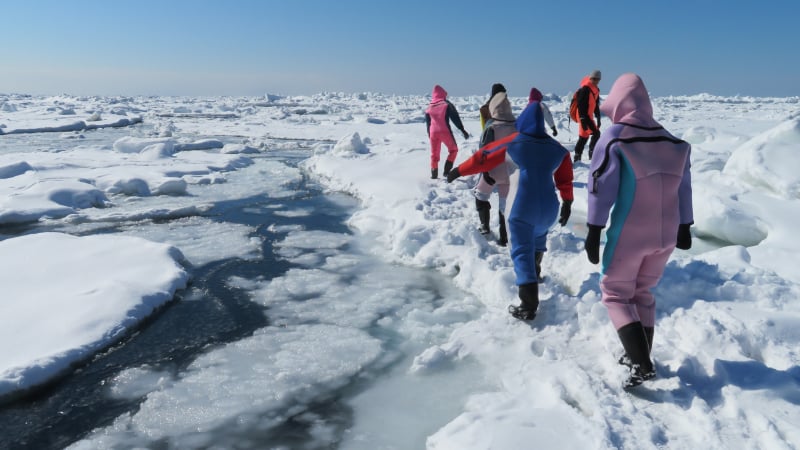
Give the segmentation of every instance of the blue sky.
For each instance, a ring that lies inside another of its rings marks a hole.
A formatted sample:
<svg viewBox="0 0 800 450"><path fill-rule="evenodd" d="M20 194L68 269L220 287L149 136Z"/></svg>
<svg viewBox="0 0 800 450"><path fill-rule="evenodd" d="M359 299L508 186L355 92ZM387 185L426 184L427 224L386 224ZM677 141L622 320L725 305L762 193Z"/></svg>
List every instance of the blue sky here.
<svg viewBox="0 0 800 450"><path fill-rule="evenodd" d="M511 96L525 96L532 85L544 92L563 95L574 89L584 75L596 68L604 73L600 91L607 90L616 76L628 71L640 74L654 96L708 93L719 95L799 96L800 61L798 57L800 1L731 2L706 0L638 1L478 1L244 0L171 0L123 2L96 0L4 0L0 8L3 19L0 34L3 50L0 60L0 93L102 95L216 95L311 94L327 91L427 94L435 83L443 85L451 95L487 94L493 82L504 82Z"/></svg>

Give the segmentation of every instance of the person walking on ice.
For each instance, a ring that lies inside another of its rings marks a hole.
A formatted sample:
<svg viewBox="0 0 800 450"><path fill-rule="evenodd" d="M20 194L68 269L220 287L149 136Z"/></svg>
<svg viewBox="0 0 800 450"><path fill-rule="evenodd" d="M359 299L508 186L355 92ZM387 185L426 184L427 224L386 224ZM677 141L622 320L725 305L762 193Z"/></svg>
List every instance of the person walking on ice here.
<svg viewBox="0 0 800 450"><path fill-rule="evenodd" d="M693 223L692 190L690 168L690 144L675 137L654 120L651 102L644 84L638 74L626 73L616 80L601 107L603 113L611 119L613 124L600 139L589 169L587 223L589 230L585 242L585 250L590 263L600 263L599 251L601 232L610 216L610 225L606 232L607 241L602 256L601 298L626 354L619 362L629 367L630 374L623 387L630 388L657 376L650 356L655 332L655 299L651 291L661 279L666 264L674 248L687 249L691 247L690 227Z"/></svg>
<svg viewBox="0 0 800 450"><path fill-rule="evenodd" d="M480 124L481 130L485 129L488 121L491 119L491 115L489 105L494 96L501 92L506 93L506 89L502 83L494 83L491 88L490 96L486 103L479 108Z"/></svg>
<svg viewBox="0 0 800 450"><path fill-rule="evenodd" d="M506 246L508 241L504 212L509 191L509 173L507 165L505 160L493 168L480 174L478 181L473 191L476 199L476 208L478 212L480 223L480 233L487 236L490 232L490 212L491 206L489 201L492 191L497 190L499 201L498 207L499 213L499 236L497 243L502 246ZM494 95L489 103L489 118L480 140L480 148L497 140L502 139L516 132L515 125L515 118L512 112L512 108L505 92L499 92Z"/></svg>
<svg viewBox="0 0 800 450"><path fill-rule="evenodd" d="M535 102L533 101L539 102L543 115L545 123L550 127L553 137L556 137L558 134L552 114L549 108L543 101L543 95L536 87L532 87L529 94L528 103Z"/></svg>
<svg viewBox="0 0 800 450"><path fill-rule="evenodd" d="M583 78L580 88L576 92L570 106L570 117L578 123L579 131L579 137L574 148L574 162L581 161L584 148L588 139L589 141L589 159L591 160L597 141L600 137L600 119L601 115L600 104L599 89L598 85L601 79L601 72L595 69L591 74Z"/></svg>
<svg viewBox="0 0 800 450"><path fill-rule="evenodd" d="M508 145L507 154L519 169L512 178L519 179L516 183L512 182L513 198L508 217L512 258L520 302L519 306L509 305L509 311L516 319L531 320L536 316L539 304L538 284L541 278L541 261L547 249L547 234L556 221L562 226L566 225L570 215L573 198L573 170L568 150L546 133L543 109L538 101L531 101L519 117L515 125L520 134ZM562 200L560 210L556 190L560 192Z"/></svg>
<svg viewBox="0 0 800 450"><path fill-rule="evenodd" d="M509 311L513 317L523 320L535 319L539 304L538 284L541 279L541 261L547 249L547 234L556 221L565 227L570 216L573 199L573 172L569 151L548 135L545 128L542 107L535 101L528 104L516 121L517 132L483 147L470 158L452 170L447 179L450 183L460 176L488 171L508 159L516 169L511 173L509 198L511 202L506 207L511 255L518 288L519 306L509 305ZM560 193L562 201L560 210L556 190Z"/></svg>
<svg viewBox="0 0 800 450"><path fill-rule="evenodd" d="M431 156L430 163L432 180L438 178L438 167L440 159L441 145L444 144L448 150L448 154L444 167L443 173L446 177L453 165L458 153L458 148L450 126L451 121L462 133L465 140L470 137L464 127L459 114L453 104L447 100L447 91L439 85L434 85L431 102L425 112L426 129L430 140L430 148Z"/></svg>

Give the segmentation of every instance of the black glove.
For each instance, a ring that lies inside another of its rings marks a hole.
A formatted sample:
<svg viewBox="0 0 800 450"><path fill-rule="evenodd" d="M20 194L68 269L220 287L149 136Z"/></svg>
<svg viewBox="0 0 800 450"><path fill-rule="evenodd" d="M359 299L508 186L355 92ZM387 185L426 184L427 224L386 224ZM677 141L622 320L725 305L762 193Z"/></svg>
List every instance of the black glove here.
<svg viewBox="0 0 800 450"><path fill-rule="evenodd" d="M450 183L461 176L457 166L449 171L446 181Z"/></svg>
<svg viewBox="0 0 800 450"><path fill-rule="evenodd" d="M462 136L463 134L464 139L468 139L470 137L469 133L465 130L461 130L462 132Z"/></svg>
<svg viewBox="0 0 800 450"><path fill-rule="evenodd" d="M599 261L599 251L601 232L603 227L591 224L587 224L589 229L585 241L585 250L589 261L593 264L597 264Z"/></svg>
<svg viewBox="0 0 800 450"><path fill-rule="evenodd" d="M552 132L552 134L554 137L557 136L558 133L556 128L555 126L551 128Z"/></svg>
<svg viewBox="0 0 800 450"><path fill-rule="evenodd" d="M560 211L559 223L561 226L565 226L571 214L571 208L572 200L563 200Z"/></svg>
<svg viewBox="0 0 800 450"><path fill-rule="evenodd" d="M487 184L488 184L491 186L493 186L496 182L489 174L489 172L483 172L482 175Z"/></svg>
<svg viewBox="0 0 800 450"><path fill-rule="evenodd" d="M690 229L691 224L680 224L678 229L676 247L683 250L687 250L691 248L692 242L692 238L691 234Z"/></svg>

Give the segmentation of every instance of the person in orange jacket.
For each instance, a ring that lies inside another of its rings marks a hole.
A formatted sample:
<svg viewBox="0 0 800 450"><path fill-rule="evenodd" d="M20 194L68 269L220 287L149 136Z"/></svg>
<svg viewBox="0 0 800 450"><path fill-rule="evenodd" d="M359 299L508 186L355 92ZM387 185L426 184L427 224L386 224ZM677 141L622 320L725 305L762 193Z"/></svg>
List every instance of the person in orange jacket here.
<svg viewBox="0 0 800 450"><path fill-rule="evenodd" d="M578 122L579 128L579 138L574 148L574 154L573 161L576 162L581 160L585 144L589 139L589 159L591 160L595 146L600 136L600 106L599 89L598 85L601 79L601 71L595 70L590 74L582 79L581 86L576 93L577 112L578 118L572 117ZM594 120L596 117L596 124Z"/></svg>

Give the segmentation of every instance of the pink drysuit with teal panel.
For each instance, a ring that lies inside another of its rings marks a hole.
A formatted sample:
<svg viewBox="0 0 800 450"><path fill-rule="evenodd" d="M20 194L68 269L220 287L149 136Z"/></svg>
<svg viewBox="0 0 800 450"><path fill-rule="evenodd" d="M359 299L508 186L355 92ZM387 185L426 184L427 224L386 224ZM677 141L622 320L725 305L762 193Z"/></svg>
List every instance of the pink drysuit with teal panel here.
<svg viewBox="0 0 800 450"><path fill-rule="evenodd" d="M636 74L625 74L617 80L600 108L605 115L611 118L613 125L603 133L595 149L589 173L587 223L604 227L610 216L610 224L606 233L607 240L602 257L602 278L600 284L603 302L616 329L639 320L644 327L653 327L655 323L655 300L651 290L659 282L669 257L675 248L679 224L693 224L692 194L690 168L690 144L673 136L654 120L651 102L642 80Z"/></svg>

